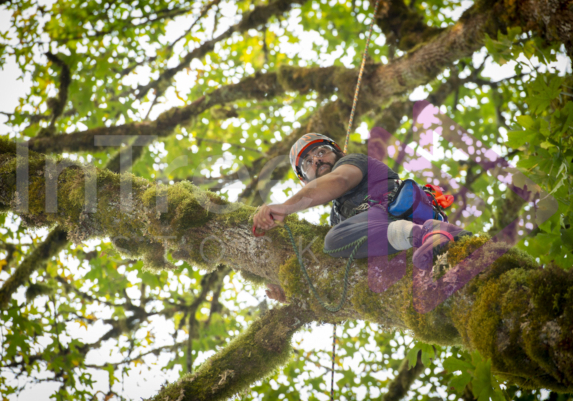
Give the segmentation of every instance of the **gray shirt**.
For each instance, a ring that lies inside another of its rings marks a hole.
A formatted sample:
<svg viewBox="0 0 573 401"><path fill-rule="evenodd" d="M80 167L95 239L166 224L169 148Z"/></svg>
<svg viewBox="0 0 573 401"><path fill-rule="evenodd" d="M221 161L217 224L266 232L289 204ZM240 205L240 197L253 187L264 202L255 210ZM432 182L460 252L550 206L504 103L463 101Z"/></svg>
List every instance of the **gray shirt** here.
<svg viewBox="0 0 573 401"><path fill-rule="evenodd" d="M378 160L363 154L350 154L340 159L334 166L333 171L340 166L346 164L350 164L358 167L364 176L358 185L333 201L333 206L330 216L330 225L334 226L348 218L336 212L340 211L340 207L344 204L356 207L362 203L369 194L371 199L378 201L382 200L386 194L394 189L394 180L400 178L397 174L385 164Z"/></svg>

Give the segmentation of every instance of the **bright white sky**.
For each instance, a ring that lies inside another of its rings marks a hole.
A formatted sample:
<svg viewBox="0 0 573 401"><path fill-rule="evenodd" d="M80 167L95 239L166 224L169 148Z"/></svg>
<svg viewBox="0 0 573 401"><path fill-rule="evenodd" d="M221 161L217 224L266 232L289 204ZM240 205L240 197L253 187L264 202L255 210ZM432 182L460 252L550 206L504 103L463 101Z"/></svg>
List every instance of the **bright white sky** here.
<svg viewBox="0 0 573 401"><path fill-rule="evenodd" d="M155 365L150 365L150 371L133 369L130 377L125 378L123 385L116 385L113 390L128 395L133 399L146 398L155 393L165 381L174 381L177 377L176 373L166 374L159 369L168 361L160 358ZM18 103L18 99L26 94L30 86L29 76L20 77L20 72L13 59L9 59L4 69L0 71L1 94L0 101L0 111L13 112ZM331 349L332 326L313 326L312 333L296 334L293 340L306 350ZM283 43L284 50L294 53L298 52L309 60L316 59L316 54L312 49L313 42L320 44L321 36L306 33L304 40L297 44ZM48 400L51 393L57 388L57 384L42 383L24 391L19 398L11 395L10 400ZM503 66L488 62L482 75L497 80L514 75L514 63L509 63ZM155 346L171 343L172 324L157 318L154 323L156 337ZM107 328L100 323L90 328L89 332L77 325L70 333L83 341L95 341ZM181 17L169 24L168 40L172 40L180 36L188 27L192 19L188 17ZM165 110L175 106L181 106L182 102L176 97L174 87L166 93L167 102L154 108L151 115L152 119ZM298 184L291 182L275 187L271 198L274 203L286 200L283 189L288 187L298 191ZM235 7L222 8L222 18L218 29L223 30L235 21ZM101 351L89 353L87 363L103 363L109 356L112 347L102 347ZM175 88L182 94L194 83L187 75L179 74L175 81ZM254 297L248 292L242 292L242 299L252 305L256 305L265 298L264 290L260 289ZM107 373L95 373L96 388L107 391L108 382ZM325 208L321 207L301 214L308 220L318 224L319 217ZM328 65L342 54L342 50L329 55L321 55L321 65ZM559 71L572 73L567 59L563 57L554 65ZM411 101L424 99L427 95L423 88L417 88L410 97ZM11 128L4 124L7 117L0 115L0 135L9 135ZM0 26L8 26L10 22L10 14L0 9ZM465 9L471 5L470 1L465 0L452 16L457 19ZM422 151L421 155L431 160L443 158L443 152L435 152L433 156ZM367 138L369 128L363 123L357 130L363 138ZM486 55L483 51L474 55L474 64L478 66ZM373 39L383 45L384 38L375 27ZM298 25L296 16L297 12L293 11L289 19L292 26ZM353 362L345 367L351 369L358 366L358 355ZM17 295L17 299L24 301L24 287ZM47 230L40 230L34 234L43 237L47 234ZM351 56L342 60L350 67ZM145 76L145 69L138 74L138 80ZM142 105L141 112L146 113L148 105ZM0 273L0 279L7 279L7 273ZM285 114L285 119L293 120L294 116ZM379 372L380 379L385 378L386 372ZM330 361L326 360L322 363L327 367ZM92 241L90 246L95 246L98 242ZM365 394L357 394L360 399ZM154 358L150 358L150 362L155 362Z"/></svg>

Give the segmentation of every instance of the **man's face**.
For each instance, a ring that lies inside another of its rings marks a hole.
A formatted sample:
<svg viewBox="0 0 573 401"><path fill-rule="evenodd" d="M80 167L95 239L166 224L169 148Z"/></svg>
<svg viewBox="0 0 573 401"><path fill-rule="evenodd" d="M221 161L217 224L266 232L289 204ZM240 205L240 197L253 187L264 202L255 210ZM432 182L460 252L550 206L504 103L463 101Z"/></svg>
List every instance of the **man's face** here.
<svg viewBox="0 0 573 401"><path fill-rule="evenodd" d="M305 156L301 164L301 168L308 181L311 181L331 172L334 167L334 165L340 158L334 151L334 149L329 145L321 145L309 151Z"/></svg>

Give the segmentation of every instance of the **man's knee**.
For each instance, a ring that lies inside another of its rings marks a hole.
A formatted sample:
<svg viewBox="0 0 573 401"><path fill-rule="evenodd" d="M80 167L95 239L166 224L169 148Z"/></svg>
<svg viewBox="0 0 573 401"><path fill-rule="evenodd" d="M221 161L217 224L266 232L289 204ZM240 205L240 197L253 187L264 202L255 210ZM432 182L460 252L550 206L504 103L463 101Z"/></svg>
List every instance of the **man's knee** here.
<svg viewBox="0 0 573 401"><path fill-rule="evenodd" d="M342 246L341 244L340 246L340 239L343 238L340 231L340 224L336 226L335 226L330 229L325 237L324 242L324 249L327 250L331 250L336 249Z"/></svg>

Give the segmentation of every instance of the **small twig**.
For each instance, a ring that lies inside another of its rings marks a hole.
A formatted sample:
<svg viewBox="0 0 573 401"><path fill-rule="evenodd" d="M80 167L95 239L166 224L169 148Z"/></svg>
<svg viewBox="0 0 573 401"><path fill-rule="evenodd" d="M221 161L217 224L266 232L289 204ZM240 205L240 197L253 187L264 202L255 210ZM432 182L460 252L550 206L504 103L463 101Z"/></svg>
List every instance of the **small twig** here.
<svg viewBox="0 0 573 401"><path fill-rule="evenodd" d="M199 142L205 142L221 144L225 144L238 148L242 150L247 150L258 153L267 158L267 154L258 149L238 144L229 143L225 141L217 140L212 139L195 137L195 139Z"/></svg>
<svg viewBox="0 0 573 401"><path fill-rule="evenodd" d="M144 118L144 120L148 120L149 118L149 116L153 108L157 103L158 97L157 93L152 102L152 103L149 108L147 113L146 114Z"/></svg>
<svg viewBox="0 0 573 401"><path fill-rule="evenodd" d="M267 29L267 25L264 25L264 26L262 30L263 42L263 46L262 48L264 56L264 60L265 64L268 64L269 60L268 53L267 39L266 37Z"/></svg>

